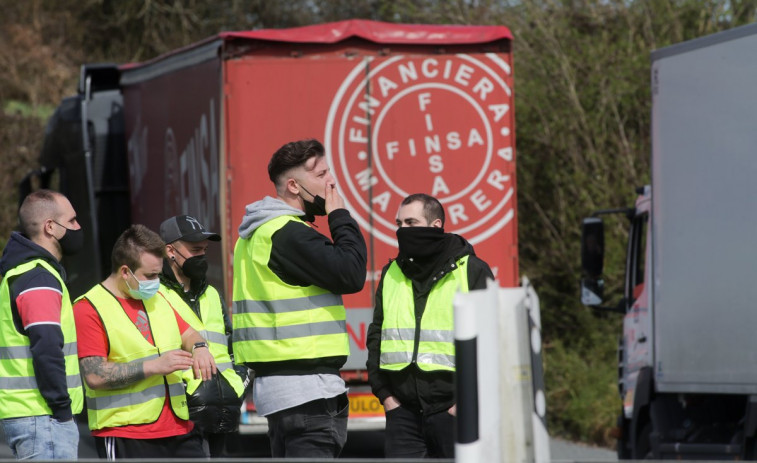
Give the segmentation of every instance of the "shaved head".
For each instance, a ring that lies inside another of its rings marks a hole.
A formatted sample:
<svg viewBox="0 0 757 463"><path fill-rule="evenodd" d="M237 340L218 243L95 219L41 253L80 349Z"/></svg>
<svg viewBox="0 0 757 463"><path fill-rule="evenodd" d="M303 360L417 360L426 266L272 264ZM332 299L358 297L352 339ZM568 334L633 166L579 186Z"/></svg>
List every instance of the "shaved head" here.
<svg viewBox="0 0 757 463"><path fill-rule="evenodd" d="M55 191L42 189L29 194L24 200L19 210L19 222L22 233L31 239L35 238L42 233L43 226L48 219L58 220L61 214L60 200L65 200L65 196Z"/></svg>

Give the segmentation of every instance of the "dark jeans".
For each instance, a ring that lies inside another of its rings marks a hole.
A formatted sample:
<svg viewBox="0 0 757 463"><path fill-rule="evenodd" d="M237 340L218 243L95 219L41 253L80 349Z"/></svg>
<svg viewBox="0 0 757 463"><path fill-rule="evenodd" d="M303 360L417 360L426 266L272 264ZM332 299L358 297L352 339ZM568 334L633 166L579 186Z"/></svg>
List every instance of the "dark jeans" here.
<svg viewBox="0 0 757 463"><path fill-rule="evenodd" d="M226 457L225 451L227 435L226 433L208 433L203 435L203 439L204 441L203 446L207 443L209 455L212 458L217 458Z"/></svg>
<svg viewBox="0 0 757 463"><path fill-rule="evenodd" d="M385 458L454 458L455 434L456 418L445 411L427 415L407 409L401 406L386 412L385 451Z"/></svg>
<svg viewBox="0 0 757 463"><path fill-rule="evenodd" d="M349 405L346 393L333 398L316 400L272 414L267 416L269 429L268 434L271 444L272 458L335 458L339 456L347 438L347 422L349 410Z"/></svg>
<svg viewBox="0 0 757 463"><path fill-rule="evenodd" d="M117 437L95 437L96 448L99 458L108 460L125 459L162 459L166 458L173 459L207 458L203 446L202 436L194 430L186 434L170 437L151 439L133 439Z"/></svg>

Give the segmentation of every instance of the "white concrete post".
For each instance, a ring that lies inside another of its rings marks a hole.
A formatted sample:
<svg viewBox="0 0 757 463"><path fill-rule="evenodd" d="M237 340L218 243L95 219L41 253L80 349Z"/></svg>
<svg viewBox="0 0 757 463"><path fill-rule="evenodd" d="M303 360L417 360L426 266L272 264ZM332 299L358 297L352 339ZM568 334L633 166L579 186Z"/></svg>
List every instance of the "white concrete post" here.
<svg viewBox="0 0 757 463"><path fill-rule="evenodd" d="M524 277L524 288L498 288L493 282L487 289L457 295L454 302L455 314L457 388L458 398L458 442L456 446L456 462L492 462L545 463L549 461L549 443L546 428L541 353L540 321L538 297Z"/></svg>

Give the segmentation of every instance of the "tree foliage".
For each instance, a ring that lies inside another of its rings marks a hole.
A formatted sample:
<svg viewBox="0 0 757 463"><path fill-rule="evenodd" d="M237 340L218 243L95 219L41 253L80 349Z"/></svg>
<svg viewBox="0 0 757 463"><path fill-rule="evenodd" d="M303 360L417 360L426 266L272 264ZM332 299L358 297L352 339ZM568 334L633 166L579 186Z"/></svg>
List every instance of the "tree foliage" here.
<svg viewBox="0 0 757 463"><path fill-rule="evenodd" d="M652 50L753 21L757 2L698 1L538 0L513 4L502 17L515 36L514 47L519 198L519 231L521 270L533 280L542 300L548 397L553 431L584 440L606 443L620 405L614 383L617 374L615 353L622 320L616 315L592 312L579 304L578 287L581 219L598 209L633 206L634 188L650 182L650 54ZM622 287L628 221L621 218L609 221L605 269L608 293L618 301Z"/></svg>
<svg viewBox="0 0 757 463"><path fill-rule="evenodd" d="M615 352L621 319L614 315L593 312L578 303L580 219L597 209L632 205L635 187L649 183L650 111L650 50L754 21L757 0L362 0L293 0L282 2L263 0L229 0L218 2L203 0L0 0L0 160L4 167L0 172L0 242L15 225L16 196L13 185L33 166L41 145L44 123L38 108L50 108L75 89L80 65L85 62L118 62L143 61L225 30L299 26L321 22L357 18L412 23L468 24L504 24L513 31L518 164L519 242L521 269L536 284L542 303L551 432L607 445L618 407ZM622 282L627 224L622 218L609 223L605 269L609 293L619 295Z"/></svg>

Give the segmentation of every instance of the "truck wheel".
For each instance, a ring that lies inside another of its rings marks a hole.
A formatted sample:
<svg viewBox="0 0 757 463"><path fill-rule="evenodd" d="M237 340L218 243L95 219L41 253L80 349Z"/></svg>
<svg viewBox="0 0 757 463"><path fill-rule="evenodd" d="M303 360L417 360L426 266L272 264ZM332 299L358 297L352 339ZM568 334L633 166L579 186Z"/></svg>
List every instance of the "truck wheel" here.
<svg viewBox="0 0 757 463"><path fill-rule="evenodd" d="M632 455L632 459L637 460L648 459L652 459L650 436L652 429L651 423L646 423L636 435L636 441L634 444Z"/></svg>

